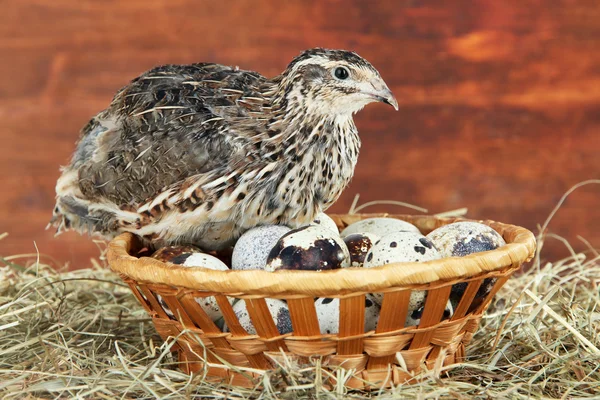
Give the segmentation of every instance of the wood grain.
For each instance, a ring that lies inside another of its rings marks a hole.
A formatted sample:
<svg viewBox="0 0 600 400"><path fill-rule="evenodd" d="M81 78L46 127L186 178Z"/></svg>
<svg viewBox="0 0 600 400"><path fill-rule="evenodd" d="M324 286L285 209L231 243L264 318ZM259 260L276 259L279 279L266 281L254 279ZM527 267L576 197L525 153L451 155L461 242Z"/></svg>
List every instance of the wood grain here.
<svg viewBox="0 0 600 400"><path fill-rule="evenodd" d="M433 212L468 206L470 218L488 218L533 228L544 220L564 192L579 181L600 177L600 112L600 3L585 1L419 1L335 1L277 2L239 1L232 3L191 0L131 0L127 1L24 0L3 3L3 22L0 26L0 98L0 231L11 235L0 242L0 255L35 252L34 241L41 252L77 267L88 265L88 258L99 256L96 244L73 233L54 238L52 232L44 230L54 203L54 186L61 165L67 162L81 127L110 101L116 90L138 74L158 64L213 61L259 71L269 77L280 73L295 54L306 48L318 46L353 49L373 63L395 93L402 108L396 113L383 106L370 106L356 117L363 145L354 180L332 211L346 212L357 192L362 200L395 199L421 205ZM576 238L578 234L600 247L598 187L586 187L573 194L549 228L570 239L576 248L585 248ZM564 246L556 242L546 247L552 257L565 254ZM367 210L404 212L386 207Z"/></svg>

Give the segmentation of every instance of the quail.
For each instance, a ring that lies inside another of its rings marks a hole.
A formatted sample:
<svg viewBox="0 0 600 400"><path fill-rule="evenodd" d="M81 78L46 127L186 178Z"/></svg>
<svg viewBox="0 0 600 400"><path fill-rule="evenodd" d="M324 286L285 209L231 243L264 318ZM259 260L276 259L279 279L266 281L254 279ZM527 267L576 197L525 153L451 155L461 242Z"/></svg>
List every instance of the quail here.
<svg viewBox="0 0 600 400"><path fill-rule="evenodd" d="M334 203L351 180L359 153L360 141L352 116L370 102L384 102L398 109L397 101L377 70L355 52L314 48L303 52L294 58L282 74L270 79L254 72L212 63L161 66L144 73L119 90L109 106L91 119L82 131L69 165L63 168L56 186L56 202L51 223L59 233L70 229L111 239L122 232L131 232L141 237L145 243L156 247L174 244L195 244L206 250L218 250L228 246L245 231L259 225L281 224L294 228L310 223L316 215Z"/></svg>

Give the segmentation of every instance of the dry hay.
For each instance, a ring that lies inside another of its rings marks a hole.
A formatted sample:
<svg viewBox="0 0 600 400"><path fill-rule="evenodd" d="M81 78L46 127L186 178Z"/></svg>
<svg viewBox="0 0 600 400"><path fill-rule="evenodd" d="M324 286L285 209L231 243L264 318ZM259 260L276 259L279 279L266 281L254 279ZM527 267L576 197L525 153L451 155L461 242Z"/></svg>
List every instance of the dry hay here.
<svg viewBox="0 0 600 400"><path fill-rule="evenodd" d="M279 366L276 371L266 373L254 389L243 389L222 384L205 384L201 375L190 377L177 370L169 349L171 343L163 343L156 333L148 316L118 277L94 261L92 268L57 272L50 261L35 255L0 258L0 333L0 394L4 399L38 398L95 398L99 399L132 398L232 398L294 399L306 398L600 398L600 256L594 248L576 254L561 237L547 234L537 239L556 239L545 246L564 243L571 251L571 257L553 262L543 262L539 256L528 271L508 281L482 320L480 328L468 348L469 359L457 368L437 368L424 372L420 383L371 393L348 391L343 385L345 371L337 371L338 386L326 389L321 383L328 377L316 360L313 367L300 369L291 363ZM541 230L545 231L550 217Z"/></svg>

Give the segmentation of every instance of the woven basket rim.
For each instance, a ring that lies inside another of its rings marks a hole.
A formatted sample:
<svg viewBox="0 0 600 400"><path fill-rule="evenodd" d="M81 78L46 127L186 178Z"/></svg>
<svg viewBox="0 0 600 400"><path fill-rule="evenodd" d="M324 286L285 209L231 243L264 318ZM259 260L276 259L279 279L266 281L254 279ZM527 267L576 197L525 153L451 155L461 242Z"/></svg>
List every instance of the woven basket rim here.
<svg viewBox="0 0 600 400"><path fill-rule="evenodd" d="M240 271L218 271L201 268L190 268L167 263L148 257L136 258L129 253L138 245L138 238L131 233L122 233L109 243L107 258L112 270L138 282L161 284L195 290L226 294L273 295L333 296L353 292L376 292L391 288L467 278L512 267L517 267L533 258L536 246L535 236L528 230L518 226L487 220L476 220L460 218L439 218L431 216L385 214L355 214L329 215L341 226L366 218L383 217L403 219L414 224L425 233L443 225L455 222L468 221L483 223L498 231L507 240L507 245L495 250L477 253L463 257L451 257L421 263L411 262L394 263L372 268L348 268L324 271L287 271L269 272L262 270Z"/></svg>

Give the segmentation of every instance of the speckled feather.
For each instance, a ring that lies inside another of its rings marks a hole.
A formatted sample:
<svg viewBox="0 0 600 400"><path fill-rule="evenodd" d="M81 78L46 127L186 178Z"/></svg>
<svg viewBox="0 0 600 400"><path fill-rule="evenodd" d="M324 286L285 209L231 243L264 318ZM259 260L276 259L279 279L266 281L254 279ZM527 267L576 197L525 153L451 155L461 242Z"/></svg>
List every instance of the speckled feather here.
<svg viewBox="0 0 600 400"><path fill-rule="evenodd" d="M81 232L98 233L108 239L123 231L133 232L158 245L177 243L195 243L206 249L218 249L229 244L244 231L254 226L268 224L283 224L296 227L310 222L318 212L325 210L337 199L352 177L361 143L352 116L369 102L384 101L396 106L395 100L376 70L365 60L350 51L311 49L295 58L282 75L269 80L257 73L215 64L169 65L158 67L141 75L119 91L108 108L94 117L84 128L69 166L65 167L57 183L57 201L52 222L59 232L71 228ZM350 71L353 81L339 82L330 71L341 66Z"/></svg>

